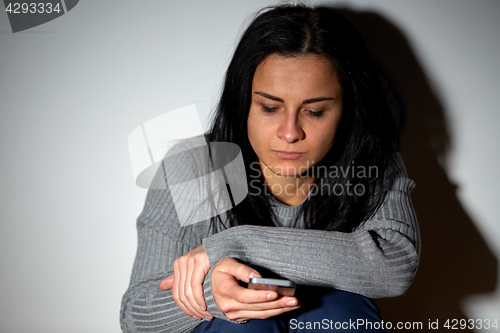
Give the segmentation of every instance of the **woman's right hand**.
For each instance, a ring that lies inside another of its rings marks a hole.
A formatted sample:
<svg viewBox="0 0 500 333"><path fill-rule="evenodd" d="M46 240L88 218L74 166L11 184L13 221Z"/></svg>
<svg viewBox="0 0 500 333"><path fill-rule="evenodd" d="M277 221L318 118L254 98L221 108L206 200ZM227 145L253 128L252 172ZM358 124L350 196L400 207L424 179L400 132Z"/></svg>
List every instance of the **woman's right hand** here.
<svg viewBox="0 0 500 333"><path fill-rule="evenodd" d="M251 277L261 277L259 273L252 268L239 262L232 258L226 258L219 261L212 271L211 280L212 290L217 307L225 314L227 318L237 321L244 321L250 319L264 319L274 316L299 308L300 304L295 297L279 297L276 291L264 290L255 290L244 288L238 284L238 280L248 283Z"/></svg>

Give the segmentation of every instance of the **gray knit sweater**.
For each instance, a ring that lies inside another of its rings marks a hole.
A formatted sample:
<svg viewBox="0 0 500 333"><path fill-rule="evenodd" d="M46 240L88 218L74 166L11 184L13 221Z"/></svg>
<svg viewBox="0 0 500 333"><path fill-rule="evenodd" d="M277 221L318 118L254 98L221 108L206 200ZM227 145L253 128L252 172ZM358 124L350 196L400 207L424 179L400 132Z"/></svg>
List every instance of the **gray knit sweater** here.
<svg viewBox="0 0 500 333"><path fill-rule="evenodd" d="M287 206L273 199L273 208L278 218L277 227L251 226L238 226L223 230L213 230L207 221L180 227L169 190L149 190L143 211L137 219L138 246L129 287L123 296L120 317L122 332L193 332L200 321L186 315L173 300L171 290L165 291L158 288L159 282L172 273L174 260L203 243L212 268L217 262L226 257L232 257L249 264L266 268L301 285L322 286L340 289L375 298L399 296L405 292L414 278L419 261L420 245L419 229L409 194L415 185L413 181L407 178L406 171L400 155L395 154L387 172L395 174L394 182L382 205L373 216L352 233L304 229L303 217L296 218L302 205ZM205 278L204 291L208 311L218 318L229 320L218 309L211 290L211 269Z"/></svg>

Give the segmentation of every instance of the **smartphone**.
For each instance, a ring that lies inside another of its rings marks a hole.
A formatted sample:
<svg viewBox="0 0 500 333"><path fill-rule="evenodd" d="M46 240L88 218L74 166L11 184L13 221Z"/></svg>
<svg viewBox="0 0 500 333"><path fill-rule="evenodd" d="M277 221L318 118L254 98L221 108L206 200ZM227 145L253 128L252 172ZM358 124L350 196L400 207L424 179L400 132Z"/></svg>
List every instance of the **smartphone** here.
<svg viewBox="0 0 500 333"><path fill-rule="evenodd" d="M294 296L296 284L293 282L285 279L265 278L251 278L248 285L248 289L263 290L273 290L277 292L281 296Z"/></svg>

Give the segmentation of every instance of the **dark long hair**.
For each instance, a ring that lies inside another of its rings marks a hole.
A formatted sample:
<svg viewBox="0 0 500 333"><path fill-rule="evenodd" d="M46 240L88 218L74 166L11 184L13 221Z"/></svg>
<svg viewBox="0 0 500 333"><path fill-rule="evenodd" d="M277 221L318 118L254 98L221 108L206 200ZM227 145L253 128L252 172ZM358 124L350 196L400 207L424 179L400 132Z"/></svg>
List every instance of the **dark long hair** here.
<svg viewBox="0 0 500 333"><path fill-rule="evenodd" d="M329 60L343 88L343 113L332 148L318 166L316 184L320 190L317 195L310 195L302 207L302 211L307 228L348 232L352 231L371 215L381 203L391 180L384 175L390 156L400 150L400 136L404 122L405 112L401 99L370 53L357 29L340 12L328 7L310 7L303 5L282 5L263 9L251 23L241 38L226 73L222 94L215 112L211 129L206 137L210 142L220 141L236 143L241 149L246 168L248 184L259 177L251 166L258 159L249 142L247 130L247 119L250 107L252 81L257 66L267 57L272 54L290 57L310 55L321 55ZM273 226L275 220L265 188L265 182L261 177L258 183L252 182L252 187L258 186L262 191L253 191L245 200L228 212L229 226L248 224ZM342 170L363 170L377 170L377 177L360 177L350 171L338 178L329 172L320 172L320 166ZM353 185L363 185L363 194L352 194ZM335 187L344 189L342 194L331 190ZM326 185L330 190L322 191ZM351 195L347 190L350 185Z"/></svg>

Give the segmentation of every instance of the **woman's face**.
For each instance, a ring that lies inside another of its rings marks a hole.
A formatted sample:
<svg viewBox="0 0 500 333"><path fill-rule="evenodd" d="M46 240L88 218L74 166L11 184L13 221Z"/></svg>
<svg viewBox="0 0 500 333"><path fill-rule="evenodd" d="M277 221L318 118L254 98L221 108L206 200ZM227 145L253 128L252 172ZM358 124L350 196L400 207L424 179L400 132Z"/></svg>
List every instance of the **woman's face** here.
<svg viewBox="0 0 500 333"><path fill-rule="evenodd" d="M324 56L310 55L302 57L285 57L273 54L259 64L254 74L252 88L252 100L247 123L249 141L258 157L263 171L267 174L266 168L279 176L295 176L303 173L312 166L319 163L325 156L333 145L334 138L342 113L342 88L329 62Z"/></svg>

